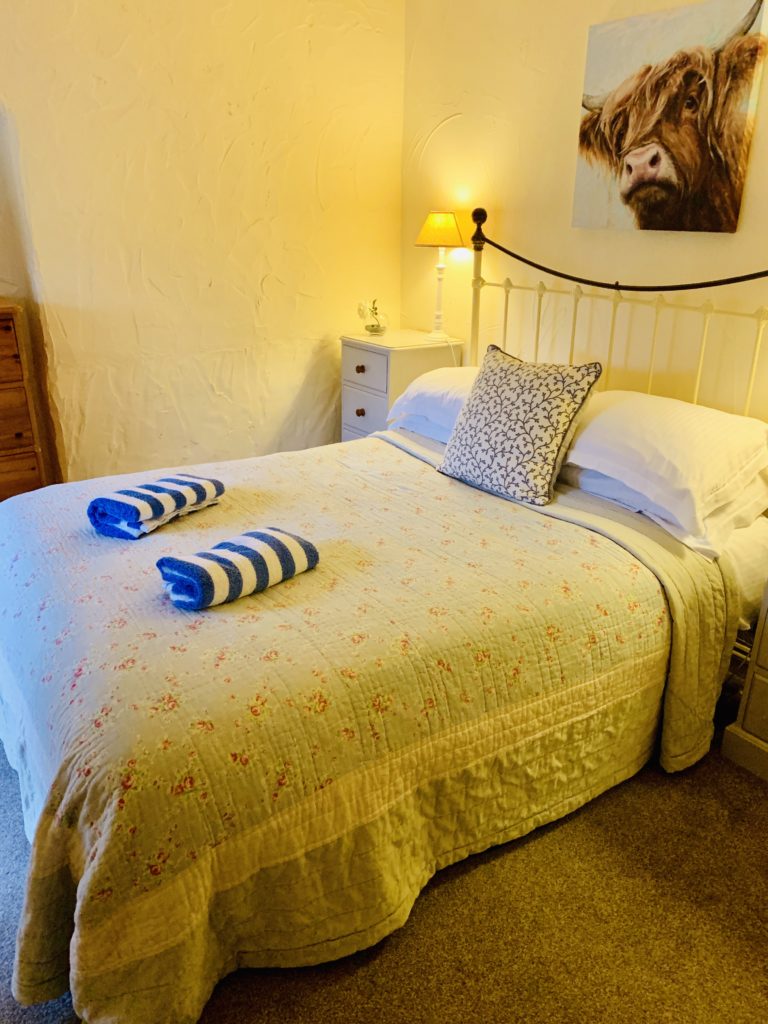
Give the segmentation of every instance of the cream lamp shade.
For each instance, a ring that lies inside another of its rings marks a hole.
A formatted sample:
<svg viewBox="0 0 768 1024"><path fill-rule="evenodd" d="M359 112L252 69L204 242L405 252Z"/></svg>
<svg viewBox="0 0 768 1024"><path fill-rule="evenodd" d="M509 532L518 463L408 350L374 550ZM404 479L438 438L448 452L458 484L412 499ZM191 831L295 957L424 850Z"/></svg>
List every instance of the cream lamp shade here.
<svg viewBox="0 0 768 1024"><path fill-rule="evenodd" d="M444 341L449 338L443 329L442 298L442 286L445 267L445 248L463 247L464 244L455 214L451 212L433 212L429 213L418 235L415 245L438 248L438 258L436 266L437 282L436 304L433 322L433 329L428 336L433 341Z"/></svg>
<svg viewBox="0 0 768 1024"><path fill-rule="evenodd" d="M418 246L441 247L447 248L452 247L463 247L464 244L455 214L451 212L430 212L427 217L420 231L415 243Z"/></svg>

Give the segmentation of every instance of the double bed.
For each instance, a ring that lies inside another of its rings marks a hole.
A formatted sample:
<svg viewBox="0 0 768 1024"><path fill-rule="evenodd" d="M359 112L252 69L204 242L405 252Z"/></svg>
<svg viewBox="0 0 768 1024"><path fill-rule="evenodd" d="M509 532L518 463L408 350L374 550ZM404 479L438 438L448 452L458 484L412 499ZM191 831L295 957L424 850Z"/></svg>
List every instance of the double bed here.
<svg viewBox="0 0 768 1024"><path fill-rule="evenodd" d="M439 868L562 816L636 772L656 752L666 770L684 769L708 752L713 732L713 712L744 605L737 568L727 551L708 558L635 509L559 480L552 500L540 507L506 499L438 471L447 444L394 423L391 429L364 439L314 449L183 469L224 482L219 503L174 520L135 542L99 536L84 515L91 499L161 474L133 474L54 486L0 504L0 733L21 785L25 825L32 851L14 975L14 994L23 1003L44 1001L71 989L75 1009L88 1024L194 1024L218 979L241 966L289 966L322 962L370 946L404 923L421 889ZM181 611L165 594L155 564L160 558L207 549L224 538L268 525L307 537L320 553L317 567L252 596L201 611Z"/></svg>

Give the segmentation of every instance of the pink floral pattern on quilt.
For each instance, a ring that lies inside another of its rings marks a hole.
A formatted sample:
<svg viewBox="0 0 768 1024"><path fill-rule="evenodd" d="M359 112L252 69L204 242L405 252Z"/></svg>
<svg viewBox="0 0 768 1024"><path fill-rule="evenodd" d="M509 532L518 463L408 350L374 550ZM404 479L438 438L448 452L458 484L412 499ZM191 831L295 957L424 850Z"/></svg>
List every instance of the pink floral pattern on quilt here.
<svg viewBox="0 0 768 1024"><path fill-rule="evenodd" d="M33 992L39 914L57 914L41 876L66 869L77 884L78 924L70 982L81 1007L89 1007L89 984L103 961L117 969L137 955L131 932L120 934L121 915L147 915L142 949L153 954L154 901L171 883L198 886L196 871L204 871L211 893L239 881L239 866L226 867L225 848L281 820L297 828L320 808L333 807L344 829L364 814L347 795L334 806L333 790L376 765L422 750L424 776L430 775L430 746L518 708L522 732L534 733L560 706L591 702L595 679L615 679L617 691L626 690L646 663L662 679L671 626L660 582L633 555L600 534L471 489L377 438L346 445L198 467L222 480L228 490L220 504L175 522L133 544L96 536L84 516L90 498L132 477L66 484L0 505L0 639L4 741L20 775L34 856L16 980L21 992ZM318 568L258 595L200 613L177 611L164 593L154 562L163 555L187 554L266 523L310 538L321 554ZM51 918L50 933L59 934L67 922ZM104 952L104 935L112 935L115 948Z"/></svg>

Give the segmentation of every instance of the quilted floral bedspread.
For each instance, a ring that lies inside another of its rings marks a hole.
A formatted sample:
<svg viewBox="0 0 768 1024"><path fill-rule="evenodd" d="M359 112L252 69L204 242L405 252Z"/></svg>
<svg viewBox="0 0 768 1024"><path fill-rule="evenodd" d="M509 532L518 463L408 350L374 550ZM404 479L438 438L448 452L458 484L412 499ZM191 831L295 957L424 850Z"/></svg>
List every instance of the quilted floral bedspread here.
<svg viewBox="0 0 768 1024"><path fill-rule="evenodd" d="M20 1002L45 1001L71 988L76 1009L89 1024L189 1024L197 1020L216 980L239 966L297 965L331 959L372 944L404 922L419 891L438 868L564 814L635 771L651 754L663 713L662 758L668 768L685 767L708 749L714 700L733 630L727 574L627 512L608 517L600 500L564 490L542 511L490 496L436 473L424 451L419 458L378 436L341 445L191 468L226 483L220 504L176 521L135 542L98 537L85 519L89 500L149 473L55 486L0 503L0 729L9 758L19 773L31 859L13 987ZM163 555L187 555L259 526L276 526L312 540L321 555L318 568L256 595L200 613L178 611L165 595L155 563Z"/></svg>

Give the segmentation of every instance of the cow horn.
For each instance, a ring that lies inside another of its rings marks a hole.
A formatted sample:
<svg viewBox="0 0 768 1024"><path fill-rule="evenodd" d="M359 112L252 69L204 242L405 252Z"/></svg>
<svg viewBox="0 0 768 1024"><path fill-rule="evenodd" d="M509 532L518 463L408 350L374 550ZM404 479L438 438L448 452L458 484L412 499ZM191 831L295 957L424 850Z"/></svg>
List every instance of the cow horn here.
<svg viewBox="0 0 768 1024"><path fill-rule="evenodd" d="M754 26L763 5L763 0L755 0L750 9L720 46L717 51L724 49L731 42L740 37L747 35ZM582 99L582 108L592 112L600 112L608 95L597 96L584 93Z"/></svg>
<svg viewBox="0 0 768 1024"><path fill-rule="evenodd" d="M721 50L731 42L740 37L747 35L753 27L757 19L763 4L763 0L755 0L750 9L718 49Z"/></svg>
<svg viewBox="0 0 768 1024"><path fill-rule="evenodd" d="M582 107L591 112L597 112L601 111L607 95L599 96L591 95L587 94L583 94L582 101Z"/></svg>

